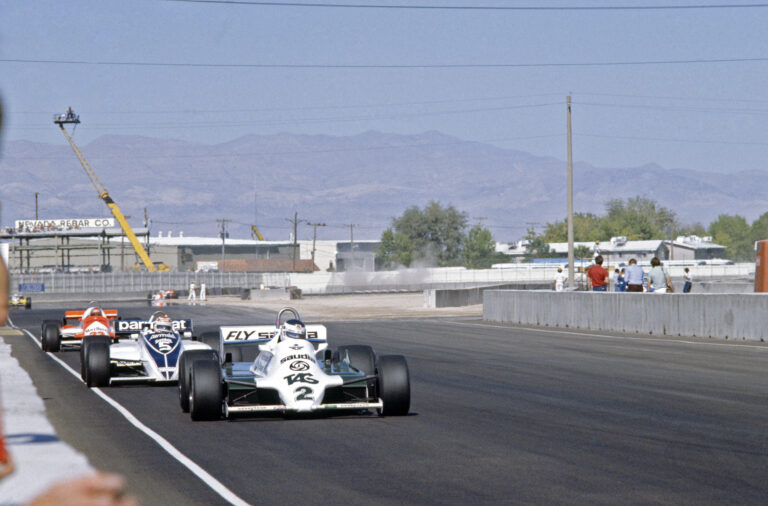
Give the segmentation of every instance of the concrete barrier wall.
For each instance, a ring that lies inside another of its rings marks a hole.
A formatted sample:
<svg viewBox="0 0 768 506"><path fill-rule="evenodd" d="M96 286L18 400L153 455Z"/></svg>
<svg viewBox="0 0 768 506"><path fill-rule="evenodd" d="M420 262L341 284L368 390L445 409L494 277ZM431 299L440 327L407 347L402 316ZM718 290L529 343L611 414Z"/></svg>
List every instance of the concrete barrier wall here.
<svg viewBox="0 0 768 506"><path fill-rule="evenodd" d="M524 291L508 290L485 290L483 305L483 320L555 327L673 336L691 336L727 339L765 341L768 336L768 294L664 294Z"/></svg>
<svg viewBox="0 0 768 506"><path fill-rule="evenodd" d="M424 290L425 300L425 307L431 308L452 307L459 307L479 304L483 303L483 291L490 289L540 290L551 289L551 283L520 283L505 285L497 285L471 288L449 289L430 289Z"/></svg>

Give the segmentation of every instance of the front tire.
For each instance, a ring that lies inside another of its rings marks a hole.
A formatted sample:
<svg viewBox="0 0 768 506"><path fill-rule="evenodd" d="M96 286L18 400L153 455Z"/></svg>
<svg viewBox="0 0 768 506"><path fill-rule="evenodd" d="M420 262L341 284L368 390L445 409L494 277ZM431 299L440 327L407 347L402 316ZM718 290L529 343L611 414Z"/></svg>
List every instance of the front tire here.
<svg viewBox="0 0 768 506"><path fill-rule="evenodd" d="M194 421L206 420L216 420L222 417L222 400L223 402L221 375L221 369L218 361L208 360L198 360L192 365L191 376L190 411L191 417Z"/></svg>
<svg viewBox="0 0 768 506"><path fill-rule="evenodd" d="M110 345L109 338L100 337L88 337L84 338L89 341L83 345L87 347L84 354L85 368L85 379L87 387L101 387L108 386L110 381L110 358L109 351Z"/></svg>
<svg viewBox="0 0 768 506"><path fill-rule="evenodd" d="M410 405L410 383L408 366L404 357L400 355L387 355L379 358L377 370L378 374L378 387L379 395L383 402L383 408L378 411L381 416L403 416L408 414Z"/></svg>
<svg viewBox="0 0 768 506"><path fill-rule="evenodd" d="M43 326L42 345L43 351L50 352L56 352L60 351L61 344L59 332L60 327L58 322L52 321Z"/></svg>
<svg viewBox="0 0 768 506"><path fill-rule="evenodd" d="M218 364L218 354L212 350L193 350L182 353L178 366L178 392L181 410L186 413L190 411L191 370L194 363L199 360L215 360Z"/></svg>

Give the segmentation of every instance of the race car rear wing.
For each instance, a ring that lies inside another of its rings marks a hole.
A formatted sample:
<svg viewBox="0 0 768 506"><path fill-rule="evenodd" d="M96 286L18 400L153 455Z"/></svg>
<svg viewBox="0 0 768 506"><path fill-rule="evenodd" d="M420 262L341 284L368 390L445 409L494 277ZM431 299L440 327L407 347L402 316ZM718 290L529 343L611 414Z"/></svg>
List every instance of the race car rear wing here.
<svg viewBox="0 0 768 506"><path fill-rule="evenodd" d="M76 310L72 311L65 311L65 316L63 317L67 320L82 320L83 316L87 310ZM107 310L101 310L105 317L110 318L118 318L118 309L109 309Z"/></svg>
<svg viewBox="0 0 768 506"><path fill-rule="evenodd" d="M274 325L258 325L256 326L226 326L220 327L220 345L219 353L221 358L225 357L225 349L227 345L242 344L260 344L268 342L274 337L277 330ZM325 326L320 324L312 324L306 326L307 334L307 341L313 344L317 350L327 342L327 330Z"/></svg>
<svg viewBox="0 0 768 506"><path fill-rule="evenodd" d="M147 320L130 319L132 320L119 320L115 322L115 335L121 337L138 337L139 333L145 329L154 328L155 323ZM193 325L191 319L173 319L172 322L173 329L177 331L184 338L192 338L193 334Z"/></svg>

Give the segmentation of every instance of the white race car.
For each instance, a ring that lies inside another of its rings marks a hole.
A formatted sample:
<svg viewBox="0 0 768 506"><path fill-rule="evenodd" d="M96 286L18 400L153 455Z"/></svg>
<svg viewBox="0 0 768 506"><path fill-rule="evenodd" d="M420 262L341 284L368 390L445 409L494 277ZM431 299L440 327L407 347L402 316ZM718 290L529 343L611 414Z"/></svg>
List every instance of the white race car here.
<svg viewBox="0 0 768 506"><path fill-rule="evenodd" d="M334 353L327 347L326 328L322 325L305 325L294 308L283 308L278 314L276 326L257 326L221 327L216 358L200 358L184 355L181 359L179 382L179 399L183 411L189 411L194 420L229 418L238 414L253 414L274 412L300 413L377 410L380 415L408 415L410 403L410 381L406 359L400 355L377 356L370 346L360 345L339 346ZM284 315L292 316L283 320Z"/></svg>
<svg viewBox="0 0 768 506"><path fill-rule="evenodd" d="M211 347L204 343L193 340L191 320L185 319L172 320L165 313L157 311L147 320L119 320L115 322L115 330L116 340L112 340L107 336L84 336L80 354L81 364L81 378L90 387L101 387L120 382L174 382L178 380L178 366L180 357L185 354L193 354L200 358L216 359L218 355Z"/></svg>

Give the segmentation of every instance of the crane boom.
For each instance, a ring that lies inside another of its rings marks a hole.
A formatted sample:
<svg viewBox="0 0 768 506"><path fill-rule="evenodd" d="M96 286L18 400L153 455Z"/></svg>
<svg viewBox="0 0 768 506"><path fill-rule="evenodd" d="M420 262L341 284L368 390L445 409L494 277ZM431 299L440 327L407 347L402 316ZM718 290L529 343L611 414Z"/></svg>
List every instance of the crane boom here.
<svg viewBox="0 0 768 506"><path fill-rule="evenodd" d="M65 123L79 123L79 118L69 109L65 115L57 116L54 117L54 123L58 124L73 150L90 180L99 193L99 197L103 200L114 216L120 225L123 232L128 238L136 253L149 272L156 272L156 268L117 205L110 196L107 190L98 178L89 164L64 127Z"/></svg>

